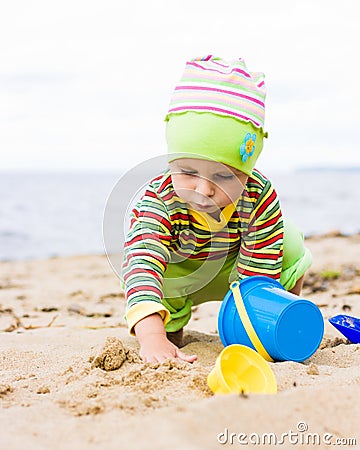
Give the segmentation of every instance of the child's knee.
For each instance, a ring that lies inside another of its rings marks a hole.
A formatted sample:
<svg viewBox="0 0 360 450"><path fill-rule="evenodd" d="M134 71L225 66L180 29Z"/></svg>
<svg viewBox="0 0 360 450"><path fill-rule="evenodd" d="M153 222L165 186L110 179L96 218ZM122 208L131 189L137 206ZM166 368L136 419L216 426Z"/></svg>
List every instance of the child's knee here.
<svg viewBox="0 0 360 450"><path fill-rule="evenodd" d="M280 279L281 284L288 290L291 290L302 277L312 264L312 256L310 251L305 246L304 241L304 237L301 231L297 228L295 224L285 218L284 223L284 238L282 271Z"/></svg>
<svg viewBox="0 0 360 450"><path fill-rule="evenodd" d="M175 298L163 298L162 303L169 309L170 313L170 318L167 323L165 328L167 332L176 332L184 327L189 321L191 317L191 311L192 303L190 299L185 296L181 297Z"/></svg>
<svg viewBox="0 0 360 450"><path fill-rule="evenodd" d="M282 268L286 269L291 266L303 256L306 250L304 243L304 238L303 234L292 221L284 218L284 226L283 249L283 257Z"/></svg>

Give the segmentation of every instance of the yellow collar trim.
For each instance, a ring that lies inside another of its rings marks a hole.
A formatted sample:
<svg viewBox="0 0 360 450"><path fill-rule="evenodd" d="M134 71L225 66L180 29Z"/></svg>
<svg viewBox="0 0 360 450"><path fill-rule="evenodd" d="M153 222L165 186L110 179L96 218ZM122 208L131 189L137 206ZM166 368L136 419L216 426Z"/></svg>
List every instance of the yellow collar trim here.
<svg viewBox="0 0 360 450"><path fill-rule="evenodd" d="M226 225L229 221L235 210L238 203L231 203L221 210L220 216L220 220L215 219L210 215L206 213L199 212L190 208L189 209L190 214L195 218L195 220L207 230L212 232L216 232L222 230Z"/></svg>

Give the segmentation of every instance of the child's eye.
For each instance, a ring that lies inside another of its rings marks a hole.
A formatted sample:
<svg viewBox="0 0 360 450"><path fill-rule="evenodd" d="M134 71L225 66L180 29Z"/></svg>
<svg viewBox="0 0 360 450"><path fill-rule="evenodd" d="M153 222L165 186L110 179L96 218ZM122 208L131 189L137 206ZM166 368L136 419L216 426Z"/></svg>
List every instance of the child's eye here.
<svg viewBox="0 0 360 450"><path fill-rule="evenodd" d="M216 177L223 180L230 180L234 178L234 175L232 174L216 174Z"/></svg>
<svg viewBox="0 0 360 450"><path fill-rule="evenodd" d="M181 173L183 174L192 176L196 175L196 173L198 172L189 170L181 169Z"/></svg>

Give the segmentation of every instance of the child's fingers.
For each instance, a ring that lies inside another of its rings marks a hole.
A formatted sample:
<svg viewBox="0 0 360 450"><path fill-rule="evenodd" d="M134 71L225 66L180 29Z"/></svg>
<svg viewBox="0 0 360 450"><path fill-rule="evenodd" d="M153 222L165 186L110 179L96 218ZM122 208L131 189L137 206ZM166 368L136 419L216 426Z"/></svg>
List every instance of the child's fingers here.
<svg viewBox="0 0 360 450"><path fill-rule="evenodd" d="M197 355L188 355L177 349L176 356L182 360L186 361L187 362L192 363L197 360Z"/></svg>

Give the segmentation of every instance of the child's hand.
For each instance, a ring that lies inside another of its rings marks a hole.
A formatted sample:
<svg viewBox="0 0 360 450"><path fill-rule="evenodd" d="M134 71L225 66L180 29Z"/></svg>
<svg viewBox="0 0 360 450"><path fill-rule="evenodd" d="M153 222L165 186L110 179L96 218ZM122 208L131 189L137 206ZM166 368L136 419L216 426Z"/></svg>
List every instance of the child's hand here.
<svg viewBox="0 0 360 450"><path fill-rule="evenodd" d="M173 359L178 358L184 361L191 363L197 359L197 355L188 355L183 352L176 346L167 339L166 335L160 334L149 334L143 342L141 342L140 355L145 362L163 362L168 359Z"/></svg>
<svg viewBox="0 0 360 450"><path fill-rule="evenodd" d="M173 359L178 358L184 361L191 363L197 359L197 355L187 355L167 339L165 329L160 315L156 313L146 317L138 322L135 326L135 332L140 344L140 355L145 362L163 362L168 359Z"/></svg>

